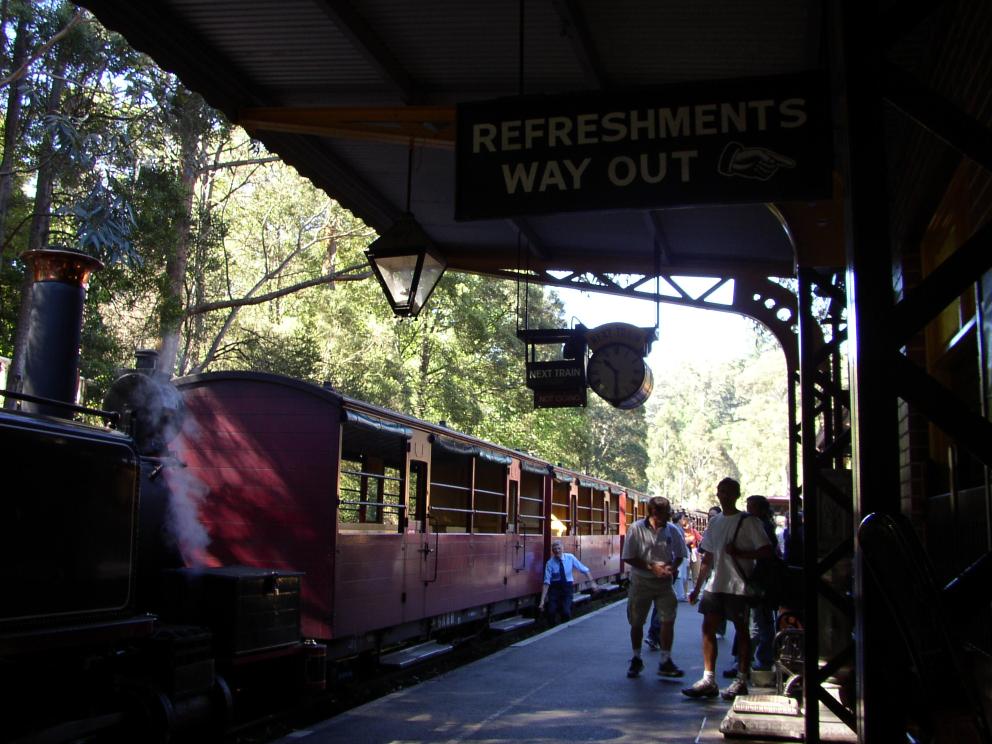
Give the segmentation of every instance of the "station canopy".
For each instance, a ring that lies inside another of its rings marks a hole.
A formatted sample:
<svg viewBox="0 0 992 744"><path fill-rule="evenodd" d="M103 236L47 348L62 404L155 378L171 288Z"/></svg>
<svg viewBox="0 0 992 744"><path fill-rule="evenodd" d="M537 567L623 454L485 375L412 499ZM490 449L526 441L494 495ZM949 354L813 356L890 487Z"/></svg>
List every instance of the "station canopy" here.
<svg viewBox="0 0 992 744"><path fill-rule="evenodd" d="M409 211L454 269L502 276L524 267L541 271L688 275L741 274L789 276L795 273L797 243L813 265L840 265L840 245L829 104L815 100L818 74L826 86L823 5L815 0L699 0L692 2L568 0L487 1L313 0L82 0L81 5L261 142L373 228L383 234ZM814 162L813 174L804 174L800 156Z"/></svg>

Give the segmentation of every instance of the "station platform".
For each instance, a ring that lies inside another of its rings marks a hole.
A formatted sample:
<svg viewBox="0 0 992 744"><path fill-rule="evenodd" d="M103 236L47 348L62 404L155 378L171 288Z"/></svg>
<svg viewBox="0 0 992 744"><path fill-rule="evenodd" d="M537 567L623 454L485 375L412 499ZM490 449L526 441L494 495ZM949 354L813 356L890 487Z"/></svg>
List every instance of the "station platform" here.
<svg viewBox="0 0 992 744"><path fill-rule="evenodd" d="M656 676L658 653L643 649L644 670L637 679L625 676L631 656L625 599L531 637L486 658L359 707L281 739L279 744L329 744L333 742L393 743L436 742L574 742L580 741L697 743L727 741L718 728L732 704L721 699L695 700L683 696L680 689L701 677L700 615L695 607L680 602L676 626L673 659L686 673L684 678L672 680ZM731 637L719 641L718 673L731 665ZM730 681L720 678L721 687ZM753 688L751 692L772 692Z"/></svg>

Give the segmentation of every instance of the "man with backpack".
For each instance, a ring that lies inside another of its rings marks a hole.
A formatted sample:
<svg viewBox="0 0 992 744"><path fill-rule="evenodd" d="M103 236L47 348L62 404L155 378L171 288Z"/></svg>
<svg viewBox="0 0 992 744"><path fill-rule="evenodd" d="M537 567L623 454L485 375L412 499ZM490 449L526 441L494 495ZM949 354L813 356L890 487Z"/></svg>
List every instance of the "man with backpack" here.
<svg viewBox="0 0 992 744"><path fill-rule="evenodd" d="M699 612L704 616L702 626L703 678L681 692L690 698L711 698L721 694L715 678L718 645L715 633L722 619L726 619L734 624L738 641L739 666L737 678L721 693L724 699L729 700L748 693L751 647L748 623L750 612L746 577L753 572L756 559L772 557L772 544L759 521L738 510L735 505L741 494L740 485L736 480L725 478L717 486L717 497L722 508L722 514L711 518L700 547L704 554L699 580L688 598L691 604L699 603ZM700 590L712 572L712 581L700 600Z"/></svg>

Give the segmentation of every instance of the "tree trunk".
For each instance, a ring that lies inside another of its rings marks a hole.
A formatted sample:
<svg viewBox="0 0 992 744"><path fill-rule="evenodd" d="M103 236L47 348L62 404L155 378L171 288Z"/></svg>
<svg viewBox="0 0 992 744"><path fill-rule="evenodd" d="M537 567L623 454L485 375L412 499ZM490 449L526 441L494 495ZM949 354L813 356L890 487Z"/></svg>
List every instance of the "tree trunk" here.
<svg viewBox="0 0 992 744"><path fill-rule="evenodd" d="M25 83L24 79L13 81L8 92L8 103L4 126L3 156L0 160L0 238L6 248L6 220L14 180L13 173L16 149L20 136L23 92ZM22 64L27 52L27 19L25 15L18 20L11 68L16 69Z"/></svg>
<svg viewBox="0 0 992 744"><path fill-rule="evenodd" d="M185 300L185 277L189 260L196 183L198 174L198 157L200 153L200 133L195 131L192 124L187 123L180 132L181 176L181 184L184 196L184 208L175 230L176 239L174 248L169 254L166 264L167 288L160 322L161 344L159 359L159 368L172 374L176 372ZM180 90L176 97L185 96Z"/></svg>
<svg viewBox="0 0 992 744"><path fill-rule="evenodd" d="M46 133L42 145L37 180L34 208L28 239L28 248L34 250L40 249L47 246L51 224L52 198L56 170L54 141L51 135ZM52 83L46 108L49 115L58 113L61 106L61 100L65 87L65 76L67 60L60 54L55 69L52 73Z"/></svg>
<svg viewBox="0 0 992 744"><path fill-rule="evenodd" d="M51 219L53 185L55 173L54 144L50 135L45 135L41 150L34 209L28 241L28 250L46 248ZM32 281L30 273L26 271L23 282L12 359L8 376L8 387L19 392L23 379L25 354L30 314ZM67 62L64 56L60 53L52 78L52 86L48 98L47 113L58 112L65 85L65 73ZM5 404L10 409L16 403L8 398Z"/></svg>

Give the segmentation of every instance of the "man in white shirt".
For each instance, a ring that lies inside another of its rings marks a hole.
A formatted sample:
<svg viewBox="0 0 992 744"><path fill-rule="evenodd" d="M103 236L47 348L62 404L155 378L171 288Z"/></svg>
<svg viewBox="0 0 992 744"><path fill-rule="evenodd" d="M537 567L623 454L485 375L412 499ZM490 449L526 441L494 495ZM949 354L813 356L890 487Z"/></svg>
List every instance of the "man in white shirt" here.
<svg viewBox="0 0 992 744"><path fill-rule="evenodd" d="M672 512L669 500L663 497L652 497L648 503L648 517L633 523L627 530L621 558L631 566L627 610L633 656L627 673L627 677L638 677L644 665L641 656L644 623L653 604L661 620L659 637L660 653L658 675L664 677L681 677L685 673L670 659L678 602L672 587L673 577L677 574L679 566L688 557L682 529L669 521Z"/></svg>
<svg viewBox="0 0 992 744"><path fill-rule="evenodd" d="M756 559L770 557L773 552L771 543L760 522L735 507L740 495L740 483L726 477L717 487L717 496L723 511L710 519L700 547L704 554L698 581L688 600L694 605L699 599L700 590L712 572L712 581L702 596L698 610L704 617L702 627L703 677L690 687L683 689L683 695L694 698L711 698L721 693L715 680L717 649L716 631L723 618L734 623L738 640L739 675L721 694L726 701L748 693L751 651L748 623L749 609L747 602L745 576L750 576Z"/></svg>

